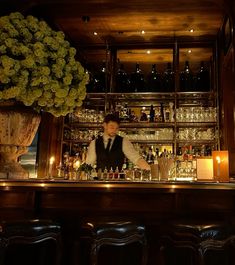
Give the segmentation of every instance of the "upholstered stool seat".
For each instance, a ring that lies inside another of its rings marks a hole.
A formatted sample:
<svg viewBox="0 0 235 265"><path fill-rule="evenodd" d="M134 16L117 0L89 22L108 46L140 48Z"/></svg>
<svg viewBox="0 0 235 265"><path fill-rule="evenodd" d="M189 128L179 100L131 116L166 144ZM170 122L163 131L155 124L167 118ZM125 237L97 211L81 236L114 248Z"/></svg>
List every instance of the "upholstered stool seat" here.
<svg viewBox="0 0 235 265"><path fill-rule="evenodd" d="M200 260L199 257L198 246L200 242L200 236L198 232L197 228L191 225L186 225L179 223L175 223L173 224L168 224L163 226L161 230L160 242L161 246L161 250L164 262L162 263L165 265L199 265Z"/></svg>
<svg viewBox="0 0 235 265"><path fill-rule="evenodd" d="M235 228L234 226L222 223L187 224L178 222L172 224L164 225L164 229L162 229L161 243L163 255L164 265L179 265L177 264L186 265L228 265L235 264Z"/></svg>
<svg viewBox="0 0 235 265"><path fill-rule="evenodd" d="M0 243L1 247L0 258L1 265L13 265L17 264L32 265L60 265L61 249L61 229L60 225L50 220L22 220L20 221L4 221L0 222Z"/></svg>
<svg viewBox="0 0 235 265"><path fill-rule="evenodd" d="M89 254L90 264L95 265L102 265L106 264L119 265L145 265L147 261L147 249L145 231L145 227L142 225L138 225L131 222L115 222L93 223L88 222L82 226L83 235L83 239L86 238L89 242L87 246L89 250Z"/></svg>
<svg viewBox="0 0 235 265"><path fill-rule="evenodd" d="M235 226L233 225L224 224L224 225L208 227L202 230L200 234L201 238L201 243L200 241L199 249L201 257L201 264L206 265L235 265Z"/></svg>

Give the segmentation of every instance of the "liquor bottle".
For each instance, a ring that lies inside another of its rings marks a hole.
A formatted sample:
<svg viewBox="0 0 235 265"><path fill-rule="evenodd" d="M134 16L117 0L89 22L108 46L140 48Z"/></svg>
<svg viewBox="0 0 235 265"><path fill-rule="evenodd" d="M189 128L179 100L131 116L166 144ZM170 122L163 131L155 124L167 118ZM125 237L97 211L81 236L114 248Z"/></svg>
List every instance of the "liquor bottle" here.
<svg viewBox="0 0 235 265"><path fill-rule="evenodd" d="M160 118L161 122L165 122L164 108L163 103L160 103Z"/></svg>
<svg viewBox="0 0 235 265"><path fill-rule="evenodd" d="M107 86L106 81L107 81L106 78L106 64L107 63L103 62L101 68L98 73L95 74L94 79L94 87L93 91L96 92L106 92L106 84Z"/></svg>
<svg viewBox="0 0 235 265"><path fill-rule="evenodd" d="M155 158L158 158L159 156L159 148L156 147L155 152Z"/></svg>
<svg viewBox="0 0 235 265"><path fill-rule="evenodd" d="M130 88L130 80L127 73L125 72L123 64L121 64L120 67L117 72L116 79L116 88L117 92L129 92Z"/></svg>
<svg viewBox="0 0 235 265"><path fill-rule="evenodd" d="M132 92L138 92L145 91L145 82L144 75L143 75L138 63L136 63L136 68L135 73L134 71L131 75L130 83L130 87Z"/></svg>
<svg viewBox="0 0 235 265"><path fill-rule="evenodd" d="M109 180L113 180L114 178L114 172L112 167L111 167L108 173L108 176Z"/></svg>
<svg viewBox="0 0 235 265"><path fill-rule="evenodd" d="M180 90L183 91L192 91L194 90L193 83L193 75L191 70L189 66L189 62L187 61L185 61L185 65L184 69L180 74Z"/></svg>
<svg viewBox="0 0 235 265"><path fill-rule="evenodd" d="M119 174L119 179L124 180L125 178L125 170L123 166Z"/></svg>
<svg viewBox="0 0 235 265"><path fill-rule="evenodd" d="M151 105L150 108L150 113L149 122L154 122L155 120L155 111L153 105Z"/></svg>
<svg viewBox="0 0 235 265"><path fill-rule="evenodd" d="M146 113L146 109L144 106L141 110L140 122L141 121L148 121L148 117Z"/></svg>
<svg viewBox="0 0 235 265"><path fill-rule="evenodd" d="M205 62L201 61L201 65L199 70L197 74L196 81L196 90L199 91L210 91L210 76L209 71L205 68L204 63Z"/></svg>
<svg viewBox="0 0 235 265"><path fill-rule="evenodd" d="M174 91L175 88L174 73L172 69L171 64L169 61L167 64L167 67L163 75L163 87L162 92L169 92Z"/></svg>
<svg viewBox="0 0 235 265"><path fill-rule="evenodd" d="M154 64L153 63L151 72L148 78L148 83L147 90L151 92L161 92L162 90L162 82L160 73L157 72L156 68L156 64Z"/></svg>
<svg viewBox="0 0 235 265"><path fill-rule="evenodd" d="M149 147L146 159L147 163L150 164L154 163L154 156L152 150L152 149L153 148Z"/></svg>
<svg viewBox="0 0 235 265"><path fill-rule="evenodd" d="M119 179L120 175L119 177L119 170L118 166L117 166L114 173L114 179Z"/></svg>
<svg viewBox="0 0 235 265"><path fill-rule="evenodd" d="M104 180L108 180L108 171L107 167L105 167L103 173L103 178Z"/></svg>
<svg viewBox="0 0 235 265"><path fill-rule="evenodd" d="M97 180L98 179L96 169L94 168L92 168L90 176L91 178L91 180Z"/></svg>
<svg viewBox="0 0 235 265"><path fill-rule="evenodd" d="M127 158L124 158L124 162L122 168L124 170L128 169L127 168Z"/></svg>

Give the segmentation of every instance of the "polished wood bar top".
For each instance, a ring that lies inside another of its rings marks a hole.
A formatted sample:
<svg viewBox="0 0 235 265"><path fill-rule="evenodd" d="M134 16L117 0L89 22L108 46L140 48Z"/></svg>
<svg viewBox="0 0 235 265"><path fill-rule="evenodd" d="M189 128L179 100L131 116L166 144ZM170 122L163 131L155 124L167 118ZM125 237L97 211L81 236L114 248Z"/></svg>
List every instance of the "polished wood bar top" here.
<svg viewBox="0 0 235 265"><path fill-rule="evenodd" d="M235 183L207 182L199 182L167 181L162 182L160 181L133 181L135 182L127 181L74 181L54 179L53 180L43 179L14 180L2 179L0 181L0 189L9 189L15 187L26 187L38 189L74 189L78 189L103 190L123 190L121 189L130 190L136 189L143 190L141 189L154 190L167 190L173 192L176 190L196 190L235 190Z"/></svg>

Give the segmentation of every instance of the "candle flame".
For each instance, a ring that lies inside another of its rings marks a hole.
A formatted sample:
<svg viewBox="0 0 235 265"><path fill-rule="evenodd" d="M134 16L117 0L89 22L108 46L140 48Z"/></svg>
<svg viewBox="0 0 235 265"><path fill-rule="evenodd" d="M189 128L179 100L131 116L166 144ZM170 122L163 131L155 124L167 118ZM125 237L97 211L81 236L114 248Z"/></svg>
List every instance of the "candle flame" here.
<svg viewBox="0 0 235 265"><path fill-rule="evenodd" d="M218 164L222 162L221 161L220 156L216 156L216 160Z"/></svg>

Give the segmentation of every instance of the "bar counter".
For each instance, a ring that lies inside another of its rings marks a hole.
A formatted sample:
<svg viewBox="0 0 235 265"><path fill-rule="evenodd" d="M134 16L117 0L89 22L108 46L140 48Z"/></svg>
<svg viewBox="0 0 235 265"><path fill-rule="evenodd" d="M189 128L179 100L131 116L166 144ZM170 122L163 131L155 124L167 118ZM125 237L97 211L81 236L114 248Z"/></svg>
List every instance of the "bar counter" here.
<svg viewBox="0 0 235 265"><path fill-rule="evenodd" d="M63 264L69 265L82 264L78 262L81 239L81 227L84 222L117 221L133 221L145 225L147 230L147 235L149 254L148 265L155 265L160 256L158 241L162 226L170 222L205 225L217 223L235 223L235 183L178 182L118 182L84 181L80 182L56 180L36 179L22 181L18 180L0 180L0 220L11 220L33 218L52 219L62 224L64 245L63 256Z"/></svg>
<svg viewBox="0 0 235 265"><path fill-rule="evenodd" d="M184 218L185 219L207 219L230 220L235 218L235 183L183 182L117 182L85 181L79 182L59 180L33 179L31 180L0 180L0 196L1 218L41 217L58 218L65 218L67 214L78 220L83 219L108 217L109 219L116 218L124 219L129 218L149 223L163 221L166 219Z"/></svg>
<svg viewBox="0 0 235 265"><path fill-rule="evenodd" d="M78 181L54 179L36 179L20 180L0 179L0 188L1 190L7 187L8 190L11 187L29 187L33 189L58 189L58 188L62 190L67 188L74 189L84 188L93 190L94 189L102 189L105 191L109 191L112 189L141 189L139 190L146 189L150 190L152 189L156 190L163 189L167 190L182 189L195 189L224 190L235 190L235 182L208 182L186 181Z"/></svg>

